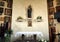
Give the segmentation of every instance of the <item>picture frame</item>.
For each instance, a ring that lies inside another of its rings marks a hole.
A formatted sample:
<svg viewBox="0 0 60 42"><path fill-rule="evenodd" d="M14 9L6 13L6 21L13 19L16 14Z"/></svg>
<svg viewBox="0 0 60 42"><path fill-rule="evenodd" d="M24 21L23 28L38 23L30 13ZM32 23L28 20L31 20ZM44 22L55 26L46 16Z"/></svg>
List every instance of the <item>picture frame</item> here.
<svg viewBox="0 0 60 42"><path fill-rule="evenodd" d="M0 6L4 6L4 2L0 2Z"/></svg>
<svg viewBox="0 0 60 42"><path fill-rule="evenodd" d="M4 17L0 17L0 21L4 21Z"/></svg>
<svg viewBox="0 0 60 42"><path fill-rule="evenodd" d="M4 22L7 22L11 21L11 17L9 17L5 16L4 18Z"/></svg>
<svg viewBox="0 0 60 42"><path fill-rule="evenodd" d="M32 21L28 21L28 27L32 27Z"/></svg>
<svg viewBox="0 0 60 42"><path fill-rule="evenodd" d="M12 9L7 9L6 7L5 11L5 15L7 15L11 16L12 14Z"/></svg>
<svg viewBox="0 0 60 42"><path fill-rule="evenodd" d="M53 1L52 1L48 3L48 7L52 7L53 5Z"/></svg>
<svg viewBox="0 0 60 42"><path fill-rule="evenodd" d="M5 16L4 19L4 23L8 23L8 29L11 28L11 17Z"/></svg>
<svg viewBox="0 0 60 42"><path fill-rule="evenodd" d="M1 16L3 12L3 8L1 7L0 7L0 14Z"/></svg>
<svg viewBox="0 0 60 42"><path fill-rule="evenodd" d="M12 3L9 2L7 5L7 7L12 8Z"/></svg>
<svg viewBox="0 0 60 42"><path fill-rule="evenodd" d="M54 8L50 8L49 10L49 14L53 14L55 11L55 9Z"/></svg>
<svg viewBox="0 0 60 42"><path fill-rule="evenodd" d="M13 0L7 0L7 7L12 8L12 4Z"/></svg>

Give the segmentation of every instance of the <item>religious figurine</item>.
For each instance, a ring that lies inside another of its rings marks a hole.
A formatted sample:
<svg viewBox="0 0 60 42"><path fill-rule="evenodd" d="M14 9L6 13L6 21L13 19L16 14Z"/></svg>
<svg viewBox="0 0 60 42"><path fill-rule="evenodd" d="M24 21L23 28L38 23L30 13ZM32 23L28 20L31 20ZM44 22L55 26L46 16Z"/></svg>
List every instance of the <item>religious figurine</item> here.
<svg viewBox="0 0 60 42"><path fill-rule="evenodd" d="M32 9L31 5L29 5L27 10L28 16L28 18L31 18L32 10Z"/></svg>

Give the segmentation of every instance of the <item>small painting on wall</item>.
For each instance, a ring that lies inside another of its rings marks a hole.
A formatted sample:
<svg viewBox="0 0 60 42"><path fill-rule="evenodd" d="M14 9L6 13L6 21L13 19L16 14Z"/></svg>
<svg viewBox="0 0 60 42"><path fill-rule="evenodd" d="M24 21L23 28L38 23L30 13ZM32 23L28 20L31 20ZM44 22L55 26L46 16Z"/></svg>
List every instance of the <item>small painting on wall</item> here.
<svg viewBox="0 0 60 42"><path fill-rule="evenodd" d="M11 17L9 17L5 16L4 18L4 22L7 22L11 21Z"/></svg>
<svg viewBox="0 0 60 42"><path fill-rule="evenodd" d="M1 16L3 12L3 8L0 7L0 14Z"/></svg>
<svg viewBox="0 0 60 42"><path fill-rule="evenodd" d="M4 21L4 17L0 17L0 21Z"/></svg>
<svg viewBox="0 0 60 42"><path fill-rule="evenodd" d="M7 9L6 7L5 11L5 15L7 15L11 16L12 14L12 9Z"/></svg>
<svg viewBox="0 0 60 42"><path fill-rule="evenodd" d="M13 0L7 0L7 4L8 2L7 7L12 8L12 4Z"/></svg>
<svg viewBox="0 0 60 42"><path fill-rule="evenodd" d="M53 6L53 1L52 1L48 3L48 6L51 7Z"/></svg>
<svg viewBox="0 0 60 42"><path fill-rule="evenodd" d="M55 11L55 9L54 8L50 8L49 10L49 14L53 14Z"/></svg>
<svg viewBox="0 0 60 42"><path fill-rule="evenodd" d="M8 3L7 6L7 7L12 8L12 3Z"/></svg>
<svg viewBox="0 0 60 42"><path fill-rule="evenodd" d="M32 27L32 21L28 21L28 27Z"/></svg>
<svg viewBox="0 0 60 42"><path fill-rule="evenodd" d="M0 6L4 6L4 2L0 2Z"/></svg>

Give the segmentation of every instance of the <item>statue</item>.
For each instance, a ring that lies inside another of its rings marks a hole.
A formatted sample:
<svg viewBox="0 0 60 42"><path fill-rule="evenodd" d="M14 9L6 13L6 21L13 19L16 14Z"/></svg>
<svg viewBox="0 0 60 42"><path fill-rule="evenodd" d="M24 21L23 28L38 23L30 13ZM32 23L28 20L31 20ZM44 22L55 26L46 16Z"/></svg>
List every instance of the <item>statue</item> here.
<svg viewBox="0 0 60 42"><path fill-rule="evenodd" d="M28 16L28 18L31 18L32 10L32 9L31 5L29 5L27 10Z"/></svg>

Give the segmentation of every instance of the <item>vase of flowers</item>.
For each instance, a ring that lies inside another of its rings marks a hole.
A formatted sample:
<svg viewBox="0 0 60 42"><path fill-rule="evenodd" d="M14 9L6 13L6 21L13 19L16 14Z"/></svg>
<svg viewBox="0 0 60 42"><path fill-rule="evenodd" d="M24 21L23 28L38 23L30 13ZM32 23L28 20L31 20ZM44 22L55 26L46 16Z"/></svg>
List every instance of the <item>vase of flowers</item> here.
<svg viewBox="0 0 60 42"><path fill-rule="evenodd" d="M10 42L12 31L12 29L8 29L7 31L6 29L5 36L5 42Z"/></svg>
<svg viewBox="0 0 60 42"><path fill-rule="evenodd" d="M23 19L20 15L17 19L18 22L22 22L23 20Z"/></svg>
<svg viewBox="0 0 60 42"><path fill-rule="evenodd" d="M42 21L42 17L40 16L37 17L37 22L41 22Z"/></svg>

